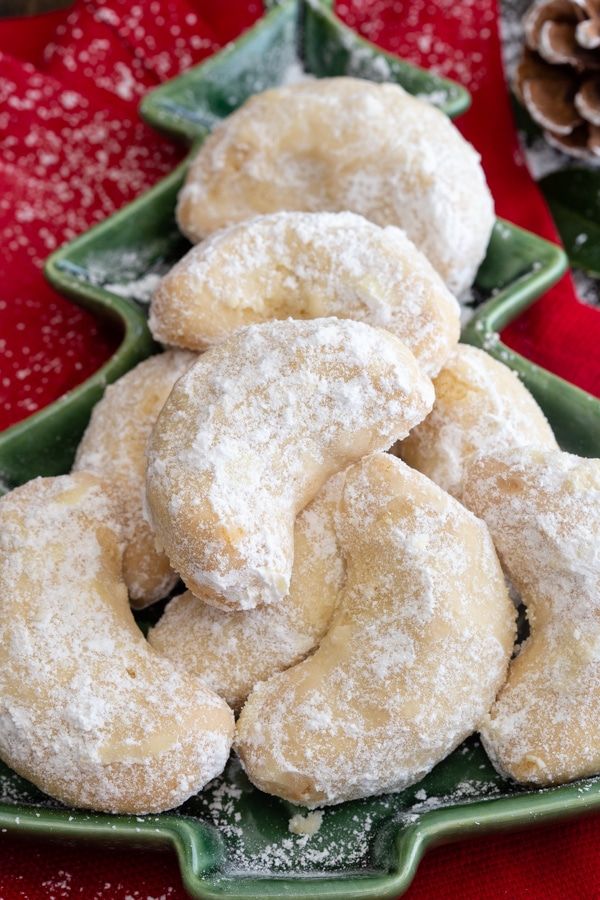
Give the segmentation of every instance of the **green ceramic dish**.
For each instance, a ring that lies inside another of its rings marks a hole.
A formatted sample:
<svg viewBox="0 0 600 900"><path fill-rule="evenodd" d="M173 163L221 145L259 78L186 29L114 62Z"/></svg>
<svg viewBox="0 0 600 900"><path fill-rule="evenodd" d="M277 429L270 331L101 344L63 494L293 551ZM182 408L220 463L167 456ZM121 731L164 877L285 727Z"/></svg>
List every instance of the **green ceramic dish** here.
<svg viewBox="0 0 600 900"><path fill-rule="evenodd" d="M409 885L422 854L429 845L490 829L514 827L600 808L600 784L593 780L547 791L525 792L497 776L476 740L471 740L444 761L421 783L397 795L350 803L326 811L319 832L308 839L290 834L288 826L294 807L252 789L235 760L210 788L171 814L143 817L95 815L62 808L6 768L0 768L0 826L12 832L41 835L63 841L80 840L145 847L171 847L176 851L187 890L197 898L396 898ZM173 215L176 196L186 164L131 205L51 256L46 270L51 281L63 292L124 322L127 335L118 353L95 377L65 399L0 437L0 467L13 484L38 474L67 471L78 437L103 386L152 350L142 311L133 300L152 275L162 272L184 253L188 245L177 231ZM297 29L296 4L291 0L279 5L237 43L203 65L153 93L143 102L146 119L186 140L201 139L212 124L257 89L279 81L300 52L308 68L320 75L346 72L401 81L409 90L434 96L450 114L462 110L469 100L463 90L386 56L359 39L337 22L325 3L303 4L302 29ZM498 221L473 294L483 305L464 335L520 369L527 384L535 391L537 379L552 378L504 349L494 333L558 278L566 265L560 249L507 223ZM535 392L565 446L589 454L598 451L598 418L591 412L572 419L572 388L554 379Z"/></svg>

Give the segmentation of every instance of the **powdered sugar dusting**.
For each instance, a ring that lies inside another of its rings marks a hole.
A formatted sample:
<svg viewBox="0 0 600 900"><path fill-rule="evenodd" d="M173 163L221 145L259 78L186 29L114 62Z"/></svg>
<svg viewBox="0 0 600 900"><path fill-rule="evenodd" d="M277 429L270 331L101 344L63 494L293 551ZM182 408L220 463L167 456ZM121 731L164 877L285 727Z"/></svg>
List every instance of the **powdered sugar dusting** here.
<svg viewBox="0 0 600 900"><path fill-rule="evenodd" d="M186 372L196 359L196 355L182 351L168 351L145 360L109 387L95 408L77 451L74 470L91 472L104 479L117 493L121 507L122 524L126 545L124 557L124 576L133 606L141 606L166 596L178 579L164 554L156 548L154 536L144 516L145 499L146 451L148 439L160 411L177 379Z"/></svg>
<svg viewBox="0 0 600 900"><path fill-rule="evenodd" d="M222 702L191 677L178 674L171 665L150 652L129 611L126 591L121 580L118 510L95 476L80 473L53 479L35 479L0 500L0 593L11 608L0 619L0 644L6 663L0 674L0 754L5 762L51 795L79 806L108 811L155 811L176 806L222 770L228 755L233 720Z"/></svg>
<svg viewBox="0 0 600 900"><path fill-rule="evenodd" d="M597 726L600 704L600 629L598 622L600 586L600 461L534 448L496 452L495 456L477 458L470 469L465 493L468 504L487 521L505 568L526 604L531 633L510 668L509 679L482 729L485 745L499 769L522 781L541 784L558 783L595 774L600 770L600 736Z"/></svg>
<svg viewBox="0 0 600 900"><path fill-rule="evenodd" d="M377 2L366 3L361 0L337 0L336 11L347 24L358 29L366 38L377 43L385 43L386 49L401 57L445 77L454 78L474 93L483 85L487 70L485 55L493 39L496 16L496 7L492 0L479 0L458 5L450 0L414 0L402 7L400 27L392 27ZM445 18L444 29L437 29L435 22L442 14Z"/></svg>
<svg viewBox="0 0 600 900"><path fill-rule="evenodd" d="M420 779L476 728L503 682L514 639L514 610L507 596L502 574L485 526L431 482L387 454L375 454L348 471L336 529L347 567L347 578L331 626L312 658L258 685L250 695L238 722L235 744L252 782L262 789L293 802L320 806L402 789Z"/></svg>
<svg viewBox="0 0 600 900"><path fill-rule="evenodd" d="M184 806L180 812L193 827L215 826L224 849L224 856L218 870L210 876L216 886L245 877L285 874L300 878L339 873L340 869L363 874L387 871L398 833L418 822L432 810L506 795L507 787L491 768L477 741L471 740L415 788L410 788L402 794L383 796L338 807L321 810L323 816L320 830L309 838L289 833L289 820L295 814L305 815L305 811L258 793L249 784L236 757L231 758L224 773ZM0 775L0 798L4 802L32 806L53 806L57 804L11 774ZM154 829L162 824L160 816L137 817L136 826L140 832ZM72 813L72 819L83 823L90 818L83 811ZM592 781L581 784L582 797L595 785Z"/></svg>
<svg viewBox="0 0 600 900"><path fill-rule="evenodd" d="M283 86L299 83L314 78L305 68L303 60L296 55L289 63L283 72L280 78L279 83Z"/></svg>
<svg viewBox="0 0 600 900"><path fill-rule="evenodd" d="M344 473L338 473L329 480L311 504L297 517L294 532L294 562L289 593L280 603L240 612L227 612L208 605L188 592L170 601L156 627L149 634L149 642L179 668L196 674L234 709L239 709L256 683L300 661L314 648L327 629L337 601L344 574L342 561L335 534L334 517L343 487Z"/></svg>
<svg viewBox="0 0 600 900"><path fill-rule="evenodd" d="M150 272L135 280L121 283L107 283L103 285L106 290L119 296L128 297L132 297L142 303L149 303L153 293L160 282L161 277L158 273Z"/></svg>
<svg viewBox="0 0 600 900"><path fill-rule="evenodd" d="M459 293L471 284L486 249L494 222L493 205L476 152L460 135L447 117L428 103L410 96L396 84L379 84L355 78L341 77L320 79L270 90L252 97L215 129L194 159L178 201L177 219L184 233L197 242L216 229L258 214L280 210L323 211L352 210L381 225L395 224L405 229L412 242L426 255L452 291Z"/></svg>
<svg viewBox="0 0 600 900"><path fill-rule="evenodd" d="M250 322L278 318L312 318L332 315L364 322L393 332L414 354L428 375L436 375L459 338L459 311L457 303L431 265L400 229L393 226L382 228L353 213L320 213L280 212L246 221L220 231L190 250L162 281L152 301L150 325L155 338L169 344L201 350Z"/></svg>
<svg viewBox="0 0 600 900"><path fill-rule="evenodd" d="M314 811L303 815L298 813L291 817L289 824L289 831L294 834L303 835L310 837L317 833L321 826L323 819L323 811Z"/></svg>
<svg viewBox="0 0 600 900"><path fill-rule="evenodd" d="M547 447L558 447L552 431L540 408L512 371L483 350L460 343L435 381L436 399L432 412L397 449L398 454L409 464L425 474L447 491L461 499L464 471L474 453L493 452L499 447L520 446L535 443Z"/></svg>
<svg viewBox="0 0 600 900"><path fill-rule="evenodd" d="M245 608L280 600L289 588L293 554L293 520L330 475L371 451L388 447L398 433L404 434L426 415L433 398L431 384L419 369L413 356L392 335L358 322L329 318L308 321L286 320L251 326L208 351L177 384L160 416L149 446L147 493L154 528L172 563L189 587L217 605Z"/></svg>

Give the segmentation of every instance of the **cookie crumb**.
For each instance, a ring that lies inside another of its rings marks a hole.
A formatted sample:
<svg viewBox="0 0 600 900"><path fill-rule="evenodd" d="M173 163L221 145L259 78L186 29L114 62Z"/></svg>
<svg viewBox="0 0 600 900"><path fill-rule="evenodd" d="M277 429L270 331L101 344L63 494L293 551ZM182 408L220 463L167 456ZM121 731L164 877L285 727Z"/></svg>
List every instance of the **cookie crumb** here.
<svg viewBox="0 0 600 900"><path fill-rule="evenodd" d="M323 820L323 811L318 810L310 812L305 815L297 814L290 819L288 828L291 833L298 835L305 835L310 837L319 831Z"/></svg>

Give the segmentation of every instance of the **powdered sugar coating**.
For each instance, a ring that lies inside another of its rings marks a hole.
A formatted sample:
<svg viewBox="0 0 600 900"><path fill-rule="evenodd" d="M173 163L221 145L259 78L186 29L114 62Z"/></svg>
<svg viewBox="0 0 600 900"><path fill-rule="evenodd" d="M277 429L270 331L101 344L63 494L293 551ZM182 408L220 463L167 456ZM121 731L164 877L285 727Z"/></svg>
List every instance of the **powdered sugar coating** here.
<svg viewBox="0 0 600 900"><path fill-rule="evenodd" d="M486 250L494 221L493 203L476 153L442 112L423 100L410 96L400 86L341 77L316 80L275 88L253 96L213 131L192 163L178 202L177 215L181 230L195 243L221 227L261 214L281 210L357 212L379 225L398 225L428 258L453 293L458 294L470 286Z"/></svg>
<svg viewBox="0 0 600 900"><path fill-rule="evenodd" d="M432 412L395 450L410 465L425 474L448 492L461 499L464 473L472 456L477 453L493 453L498 449L534 444L550 449L558 447L551 429L541 409L514 372L482 350L460 343L434 381L436 398Z"/></svg>
<svg viewBox="0 0 600 900"><path fill-rule="evenodd" d="M509 677L481 730L484 746L499 771L522 782L549 785L600 773L600 461L537 448L519 448L476 459L469 468L464 494L467 504L487 522L506 571L523 597L532 633L510 666Z"/></svg>
<svg viewBox="0 0 600 900"><path fill-rule="evenodd" d="M158 538L189 589L215 605L231 609L248 609L280 600L288 593L292 566L294 520L330 476L371 451L388 448L398 436L403 436L428 413L433 401L433 387L410 352L391 334L358 322L329 318L303 321L289 319L250 326L207 351L177 383L159 417L149 444L147 480L148 507Z"/></svg>
<svg viewBox="0 0 600 900"><path fill-rule="evenodd" d="M330 316L353 319L392 331L413 353L428 376L438 373L459 339L459 306L429 262L400 229L393 226L382 228L353 213L281 212L244 221L219 231L189 251L162 280L153 297L149 323L155 338L163 343L201 351L249 323L291 317L303 319Z"/></svg>
<svg viewBox="0 0 600 900"><path fill-rule="evenodd" d="M347 577L331 627L312 657L258 685L250 695L237 724L235 744L250 780L261 789L299 804L320 805L401 790L420 779L477 727L505 678L514 638L514 613L486 526L440 488L390 455L377 453L348 471L337 524L338 538L346 561Z"/></svg>
<svg viewBox="0 0 600 900"><path fill-rule="evenodd" d="M106 389L104 396L94 408L90 422L79 446L73 470L91 472L108 482L118 496L122 510L122 522L126 543L123 562L124 576L132 606L141 608L167 595L178 579L164 553L157 548L152 530L144 517L146 460L146 444L159 413L177 379L187 371L196 358L196 354L179 351L168 351L145 360Z"/></svg>
<svg viewBox="0 0 600 900"><path fill-rule="evenodd" d="M68 804L112 812L156 812L179 805L221 771L228 759L233 727L232 711L194 676L182 674L150 648L132 618L121 573L122 540L117 523L119 511L99 480L88 472L54 478L36 479L0 499L0 648L4 663L0 671L0 756L7 765L52 796Z"/></svg>
<svg viewBox="0 0 600 900"><path fill-rule="evenodd" d="M343 565L336 538L334 520L344 481L344 473L338 473L328 481L308 507L298 515L294 529L294 563L288 595L279 603L237 612L227 612L209 605L188 591L170 601L157 625L149 633L149 642L180 669L193 672L233 708L239 710L255 684L303 659L318 643L329 625L343 581Z"/></svg>

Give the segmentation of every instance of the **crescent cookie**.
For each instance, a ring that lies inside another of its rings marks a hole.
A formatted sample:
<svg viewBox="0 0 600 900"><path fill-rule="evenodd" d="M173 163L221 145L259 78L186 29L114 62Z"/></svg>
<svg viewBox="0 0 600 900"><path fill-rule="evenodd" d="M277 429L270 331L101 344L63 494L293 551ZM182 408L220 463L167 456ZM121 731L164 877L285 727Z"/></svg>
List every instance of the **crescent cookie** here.
<svg viewBox="0 0 600 900"><path fill-rule="evenodd" d="M469 470L464 494L470 507L487 522L506 572L520 592L527 611L531 634L510 666L509 677L480 729L484 745L498 771L520 782L538 785L558 784L600 773L600 459L584 459L559 451L519 448L476 459Z"/></svg>
<svg viewBox="0 0 600 900"><path fill-rule="evenodd" d="M347 567L346 582L330 627L315 653L303 662L257 685L247 700L237 724L234 745L253 784L288 801L310 806L328 804L401 790L420 779L477 728L504 681L514 639L514 612L486 526L436 485L389 454L377 454L348 470L338 521L338 536Z"/></svg>
<svg viewBox="0 0 600 900"><path fill-rule="evenodd" d="M151 649L133 620L122 575L121 538L115 517L118 511L98 478L85 472L56 478L35 479L0 499L0 651L3 662L0 672L0 756L4 762L43 791L66 804L110 812L133 813L159 812L179 805L222 771L228 757L233 733L233 715L224 702L192 675L183 675Z"/></svg>
<svg viewBox="0 0 600 900"><path fill-rule="evenodd" d="M329 318L303 321L285 320L250 326L207 351L175 386L158 419L148 446L147 500L155 531L173 566L193 593L225 609L247 609L281 600L289 591L293 554L294 520L331 475L374 450L388 448L398 435L404 435L428 413L433 401L433 388L411 354L392 334L354 321Z"/></svg>
<svg viewBox="0 0 600 900"><path fill-rule="evenodd" d="M219 231L189 251L162 280L153 296L149 323L155 339L171 345L202 351L247 324L291 317L302 319L332 316L355 319L390 331L409 347L428 376L437 374L459 339L460 325L459 305L429 262L398 227L382 228L353 213L326 213L281 212L255 218Z"/></svg>
<svg viewBox="0 0 600 900"><path fill-rule="evenodd" d="M394 451L407 463L429 477L445 490L461 499L465 469L475 453L493 453L498 449L523 446L533 444L550 449L558 447L551 429L541 409L514 372L482 350L460 343L434 381L436 399L431 413Z"/></svg>
<svg viewBox="0 0 600 900"><path fill-rule="evenodd" d="M425 101L411 96L398 86L342 77L313 80L269 90L250 97L241 107L223 121L203 143L191 165L177 204L177 219L182 232L195 243L222 227L262 214L286 210L313 212L350 210L381 226L398 225L427 257L453 293L460 293L470 285L484 256L494 223L493 203L477 154L443 113Z"/></svg>
<svg viewBox="0 0 600 900"><path fill-rule="evenodd" d="M188 591L170 601L157 625L150 632L148 638L157 651L185 671L193 672L234 709L239 710L255 684L303 659L317 644L327 629L336 604L343 580L343 566L336 539L334 520L344 480L344 473L338 473L329 480L309 506L297 517L294 530L294 561L289 593L280 603L237 612L227 612L209 605Z"/></svg>
<svg viewBox="0 0 600 900"><path fill-rule="evenodd" d="M141 608L166 596L178 580L165 554L157 548L152 530L144 517L146 458L147 441L160 411L177 379L187 371L196 358L196 354L179 351L168 351L145 360L106 389L104 396L94 408L91 419L78 449L73 471L89 471L104 479L119 498L122 509L122 521L126 542L123 561L125 582L128 588L131 606Z"/></svg>

